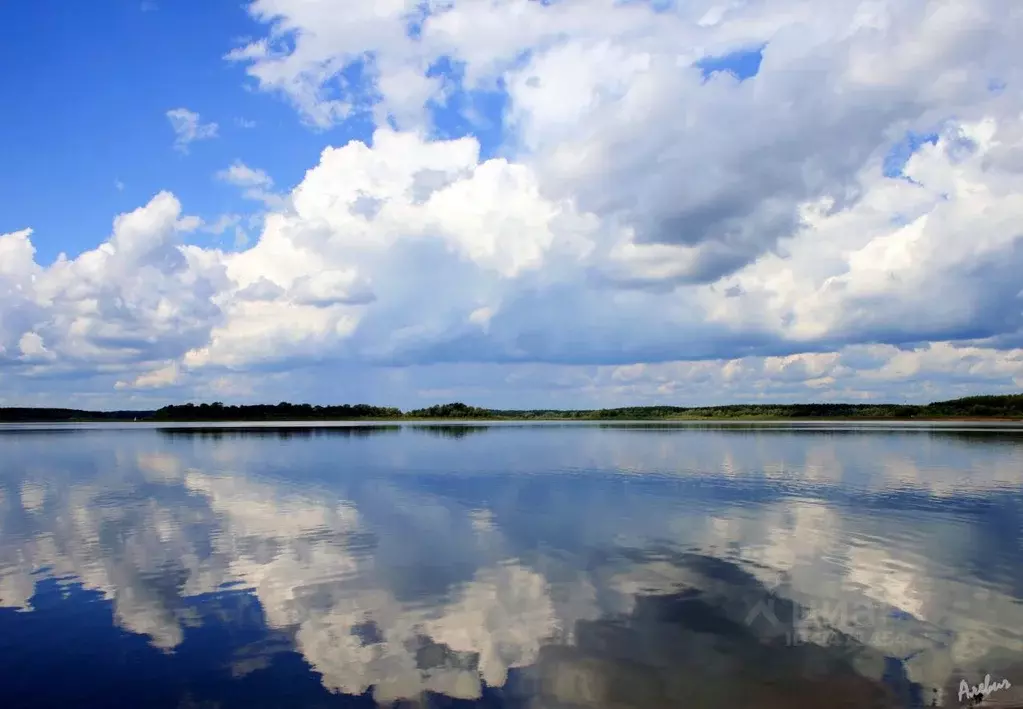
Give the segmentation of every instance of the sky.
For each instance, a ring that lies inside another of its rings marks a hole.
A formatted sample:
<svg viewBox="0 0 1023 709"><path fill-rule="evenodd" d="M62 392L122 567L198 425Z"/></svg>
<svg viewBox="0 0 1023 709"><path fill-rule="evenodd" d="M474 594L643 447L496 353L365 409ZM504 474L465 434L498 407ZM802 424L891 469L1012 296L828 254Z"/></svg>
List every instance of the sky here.
<svg viewBox="0 0 1023 709"><path fill-rule="evenodd" d="M0 404L142 409L180 401L370 403L408 408L455 400L501 408L827 401L917 402L1023 389L1023 52L1023 7L1014 0L731 0L439 0L342 3L337 0L258 0L238 3L156 0L56 4L13 0L0 4L0 23L13 29L0 52Z"/></svg>

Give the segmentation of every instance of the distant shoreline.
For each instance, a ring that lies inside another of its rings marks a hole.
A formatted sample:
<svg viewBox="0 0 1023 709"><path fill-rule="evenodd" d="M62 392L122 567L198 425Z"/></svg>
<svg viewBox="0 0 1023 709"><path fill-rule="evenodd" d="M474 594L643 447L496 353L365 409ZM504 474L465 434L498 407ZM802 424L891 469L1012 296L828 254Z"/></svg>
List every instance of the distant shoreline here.
<svg viewBox="0 0 1023 709"><path fill-rule="evenodd" d="M322 405L282 403L237 406L214 403L172 405L145 411L95 411L59 408L0 408L0 423L50 423L147 422L152 423L335 422L367 422L466 421L479 422L524 421L631 422L650 421L711 423L736 421L757 422L803 421L972 422L1006 422L1023 421L1023 394L968 397L920 405L892 404L813 403L805 404L740 404L702 407L654 406L564 410L548 409L492 409L472 406L458 402L405 411L398 408L364 404Z"/></svg>
<svg viewBox="0 0 1023 709"><path fill-rule="evenodd" d="M513 417L465 418L415 417L341 419L319 418L310 419L296 418L272 419L157 419L149 418L136 420L103 418L82 418L55 420L42 419L11 421L0 419L0 424L67 424L106 423L151 425L204 424L230 425L237 424L306 424L312 426L326 424L418 424L427 423L473 425L481 426L500 423L650 424L665 423L721 424L738 423L937 423L1023 423L1023 417L927 417L905 418L875 417L749 417L679 417L619 419L544 417L517 418Z"/></svg>

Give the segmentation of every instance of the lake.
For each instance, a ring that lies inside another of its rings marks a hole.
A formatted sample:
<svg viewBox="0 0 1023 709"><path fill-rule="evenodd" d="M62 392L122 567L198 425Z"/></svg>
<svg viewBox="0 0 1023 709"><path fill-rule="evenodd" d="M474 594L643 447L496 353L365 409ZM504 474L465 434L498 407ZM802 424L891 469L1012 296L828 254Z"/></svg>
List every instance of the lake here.
<svg viewBox="0 0 1023 709"><path fill-rule="evenodd" d="M990 674L988 702L1023 703L1023 427L991 424L548 424L474 425L69 425L0 427L0 707L495 707L566 708L962 706L960 682L978 685Z"/></svg>

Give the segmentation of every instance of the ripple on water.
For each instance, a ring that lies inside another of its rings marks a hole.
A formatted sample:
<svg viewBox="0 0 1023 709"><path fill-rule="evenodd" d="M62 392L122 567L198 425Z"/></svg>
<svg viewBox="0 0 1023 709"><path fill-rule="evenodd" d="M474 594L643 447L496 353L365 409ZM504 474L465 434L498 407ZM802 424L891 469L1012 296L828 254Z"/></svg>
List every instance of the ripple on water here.
<svg viewBox="0 0 1023 709"><path fill-rule="evenodd" d="M982 434L923 429L795 427L580 427L476 427L471 433L393 429L385 435L232 430L208 435L200 430L115 432L94 427L64 436L69 446L54 447L45 437L7 433L0 452L0 663L15 669L0 693L4 705L111 706L111 687L133 687L129 704L155 706L236 698L295 707L441 695L489 706L657 707L899 705L946 690L960 672L1007 671L1023 656L1021 433L987 445Z"/></svg>

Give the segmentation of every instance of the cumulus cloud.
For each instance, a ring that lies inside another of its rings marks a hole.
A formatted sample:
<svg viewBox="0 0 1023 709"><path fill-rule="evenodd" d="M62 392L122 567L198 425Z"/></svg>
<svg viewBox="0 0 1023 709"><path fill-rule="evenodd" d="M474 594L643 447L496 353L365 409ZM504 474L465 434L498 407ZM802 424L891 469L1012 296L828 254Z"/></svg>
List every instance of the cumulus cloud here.
<svg viewBox="0 0 1023 709"><path fill-rule="evenodd" d="M176 108L166 112L166 116L175 134L174 148L180 152L188 153L190 144L196 141L205 140L217 137L218 133L218 124L214 122L202 123L199 114L184 108Z"/></svg>
<svg viewBox="0 0 1023 709"><path fill-rule="evenodd" d="M494 406L509 402L527 371L557 372L537 395L569 405L663 401L694 403L718 381L726 398L915 398L1018 388L1023 305L1018 282L1023 244L1023 105L1018 92L990 90L1019 81L1019 49L1010 39L1023 17L1009 0L856 3L825 8L806 0L724 7L705 1L668 7L607 1L399 3L339 14L324 6L287 0L255 0L248 10L268 31L230 54L263 90L286 97L312 125L326 128L360 113L377 124L370 139L325 148L294 189L283 191L266 172L237 160L216 175L263 205L258 224L245 227L227 214L206 229L236 229L233 253L175 245L162 249L162 310L151 290L125 286L131 270L119 267L107 286L115 304L95 317L108 328L120 328L111 311L136 322L131 346L146 368L114 380L126 382L176 361L181 387L292 366L328 363L383 382L378 365L409 367L403 385L378 391L472 389ZM0 292L8 293L0 326L0 358L19 359L21 337L35 332L54 359L34 363L37 372L68 363L62 344L92 327L81 299L52 299L44 284L67 266L35 264L28 230L0 237ZM183 108L171 117L183 146L217 131ZM893 177L888 155L909 133L937 135L919 145ZM473 96L501 96L502 115L482 115ZM761 56L755 69L709 71L738 63L737 53ZM645 374L629 383L607 373L630 366ZM466 137L448 137L452 112L468 127ZM487 121L500 127L499 135L476 139ZM184 328L144 327L179 317ZM109 258L82 255L78 269ZM490 384L464 384L486 369Z"/></svg>
<svg viewBox="0 0 1023 709"><path fill-rule="evenodd" d="M801 1L720 9L707 2L686 3L658 13L650 5L572 1L550 6L533 2L476 2L432 6L424 18L413 4L393 3L387 10L334 16L327 8L284 0L258 0L249 7L254 18L273 25L272 34L231 53L265 89L286 93L311 122L324 125L348 116L338 109L345 72L368 54L377 57L374 89L386 114L399 116L424 100L417 92L390 90L411 74L425 80L441 58L460 62L469 88L504 80L510 105L507 116L525 156L544 172L546 189L577 199L585 209L626 220L636 228L640 241L679 246L675 279L707 281L752 261L798 228L800 203L830 196L842 204L857 199L859 170L902 130L953 115L967 114L986 98L989 75L1010 70L1004 28L1020 21L1010 2L849 4L822 13L817 3ZM741 84L725 71L705 81L698 60L764 46L759 76ZM414 40L407 35L410 22L419 26Z"/></svg>
<svg viewBox="0 0 1023 709"><path fill-rule="evenodd" d="M71 260L62 253L54 263L44 268L35 263L27 231L0 237L0 261L10 267L0 272L4 287L11 296L4 304L3 346L9 358L16 350L24 361L21 372L40 375L87 371L115 371L178 356L206 340L210 329L219 316L219 309L209 299L224 286L224 270L216 253L181 244L181 235L198 227L200 220L182 214L181 205L174 196L163 191L143 207L116 217L109 240Z"/></svg>

